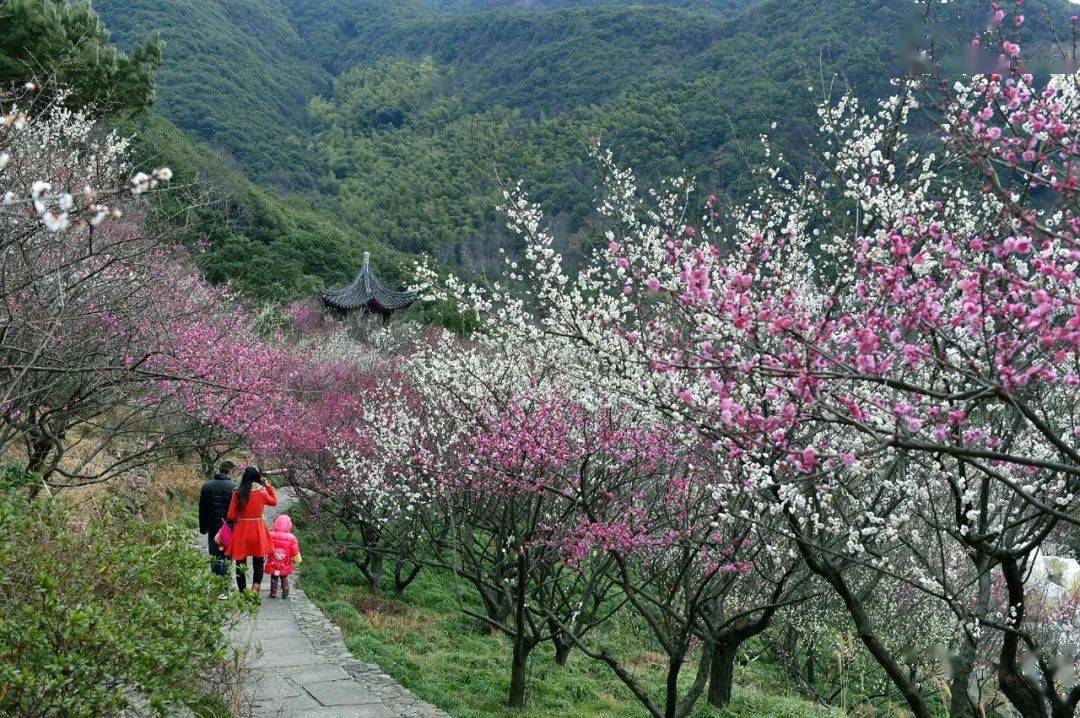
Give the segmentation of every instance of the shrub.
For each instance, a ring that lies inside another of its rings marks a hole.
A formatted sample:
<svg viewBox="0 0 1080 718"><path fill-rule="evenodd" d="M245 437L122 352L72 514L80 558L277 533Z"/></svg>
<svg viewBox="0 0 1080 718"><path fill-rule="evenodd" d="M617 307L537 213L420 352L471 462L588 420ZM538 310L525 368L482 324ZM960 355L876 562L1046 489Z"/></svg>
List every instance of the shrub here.
<svg viewBox="0 0 1080 718"><path fill-rule="evenodd" d="M3 467L3 472L0 476L0 492L23 490L30 487L35 484L40 482L40 477L28 471L20 464L12 463Z"/></svg>
<svg viewBox="0 0 1080 718"><path fill-rule="evenodd" d="M228 645L224 632L232 608L216 598L222 589L183 534L171 527L140 522L114 504L106 504L89 527L80 527L57 500L28 501L20 491L0 492L0 699L0 714L14 716L172 715L181 706L202 710L212 700L209 677L223 665Z"/></svg>

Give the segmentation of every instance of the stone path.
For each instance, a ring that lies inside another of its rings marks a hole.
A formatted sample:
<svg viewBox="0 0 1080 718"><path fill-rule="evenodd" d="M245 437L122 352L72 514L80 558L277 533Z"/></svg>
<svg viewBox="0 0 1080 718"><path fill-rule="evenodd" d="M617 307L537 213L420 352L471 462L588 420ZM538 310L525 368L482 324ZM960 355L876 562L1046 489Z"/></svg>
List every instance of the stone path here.
<svg viewBox="0 0 1080 718"><path fill-rule="evenodd" d="M271 599L267 595L269 578L263 580L262 604L256 618L234 629L231 636L237 646L254 657L249 680L255 716L289 718L450 718L447 714L421 700L372 664L361 663L352 658L345 646L341 633L308 598L294 575L289 600ZM295 502L286 490L278 490L279 506L267 508L267 524Z"/></svg>

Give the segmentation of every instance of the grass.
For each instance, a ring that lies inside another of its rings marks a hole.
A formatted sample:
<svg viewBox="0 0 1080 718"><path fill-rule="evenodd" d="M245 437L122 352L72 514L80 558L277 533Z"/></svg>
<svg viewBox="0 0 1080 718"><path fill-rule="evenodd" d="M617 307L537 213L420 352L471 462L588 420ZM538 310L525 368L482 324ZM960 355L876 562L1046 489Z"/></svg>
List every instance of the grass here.
<svg viewBox="0 0 1080 718"><path fill-rule="evenodd" d="M350 650L358 660L375 663L413 692L457 718L589 718L640 717L647 713L605 665L593 662L575 650L565 668L556 665L551 645L539 646L531 656L526 710L514 712L505 706L509 682L510 644L506 636L492 635L459 611L459 603L476 604L470 590L446 574L426 569L407 590L405 603L375 596L362 586L358 569L344 562L320 555L314 538L300 527L298 531L305 560L298 570L306 592L341 629ZM780 673L759 661L738 668L734 700L720 711L699 700L693 718L820 718L842 714L786 693ZM646 640L630 625L614 625L608 637L657 696L662 682L661 655L649 650ZM692 667L683 671L689 679Z"/></svg>
<svg viewBox="0 0 1080 718"><path fill-rule="evenodd" d="M194 531L199 529L199 510L197 504L177 514L174 519L174 523L180 527Z"/></svg>

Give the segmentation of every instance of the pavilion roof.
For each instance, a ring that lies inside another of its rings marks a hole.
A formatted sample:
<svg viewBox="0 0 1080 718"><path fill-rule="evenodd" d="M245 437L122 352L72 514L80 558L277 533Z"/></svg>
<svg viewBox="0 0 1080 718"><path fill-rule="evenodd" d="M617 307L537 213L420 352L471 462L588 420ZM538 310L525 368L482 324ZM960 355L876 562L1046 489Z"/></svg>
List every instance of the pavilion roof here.
<svg viewBox="0 0 1080 718"><path fill-rule="evenodd" d="M383 314L387 314L407 308L417 299L418 292L401 292L388 289L370 272L369 253L365 251L363 266L352 283L340 290L316 290L317 296L328 306L343 311L350 311L362 309Z"/></svg>

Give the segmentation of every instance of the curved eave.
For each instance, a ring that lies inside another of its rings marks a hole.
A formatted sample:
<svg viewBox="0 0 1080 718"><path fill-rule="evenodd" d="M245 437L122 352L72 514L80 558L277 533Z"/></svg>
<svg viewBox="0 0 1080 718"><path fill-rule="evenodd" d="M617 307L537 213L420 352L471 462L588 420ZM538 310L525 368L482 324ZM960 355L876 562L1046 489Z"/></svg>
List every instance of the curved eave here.
<svg viewBox="0 0 1080 718"><path fill-rule="evenodd" d="M418 297L418 293L408 292L394 292L387 290L377 290L368 294L361 294L344 290L340 292L331 292L319 291L318 296L326 305L341 311L352 311L365 308L371 311L385 313L403 310L412 304Z"/></svg>
<svg viewBox="0 0 1080 718"><path fill-rule="evenodd" d="M376 291L371 299L366 305L370 308L374 308L388 312L403 310L412 304L418 296L415 292L407 292Z"/></svg>

